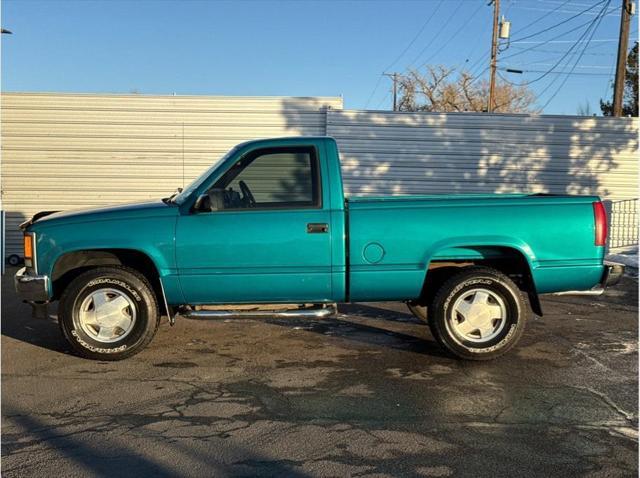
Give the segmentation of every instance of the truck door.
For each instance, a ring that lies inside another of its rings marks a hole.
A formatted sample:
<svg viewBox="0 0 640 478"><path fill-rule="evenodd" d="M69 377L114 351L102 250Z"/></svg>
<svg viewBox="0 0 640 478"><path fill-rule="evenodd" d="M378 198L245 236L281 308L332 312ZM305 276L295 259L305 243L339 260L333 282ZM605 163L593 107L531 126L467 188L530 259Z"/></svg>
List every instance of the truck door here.
<svg viewBox="0 0 640 478"><path fill-rule="evenodd" d="M176 258L181 284L186 301L191 304L277 302L317 302L331 300L331 251L330 208L322 196L320 158L316 146L285 146L256 149L245 154L219 178L193 212L179 217L176 232Z"/></svg>

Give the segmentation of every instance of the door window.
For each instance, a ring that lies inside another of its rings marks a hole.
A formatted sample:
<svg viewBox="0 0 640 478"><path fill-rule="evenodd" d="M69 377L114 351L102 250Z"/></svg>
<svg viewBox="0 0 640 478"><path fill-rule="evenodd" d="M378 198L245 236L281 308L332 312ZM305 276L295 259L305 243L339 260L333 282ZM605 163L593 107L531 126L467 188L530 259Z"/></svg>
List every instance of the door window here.
<svg viewBox="0 0 640 478"><path fill-rule="evenodd" d="M217 209L282 208L313 208L321 206L318 159L314 148L306 147L292 147L290 148L274 148L258 150L245 155L220 178L209 192L210 202L217 204Z"/></svg>

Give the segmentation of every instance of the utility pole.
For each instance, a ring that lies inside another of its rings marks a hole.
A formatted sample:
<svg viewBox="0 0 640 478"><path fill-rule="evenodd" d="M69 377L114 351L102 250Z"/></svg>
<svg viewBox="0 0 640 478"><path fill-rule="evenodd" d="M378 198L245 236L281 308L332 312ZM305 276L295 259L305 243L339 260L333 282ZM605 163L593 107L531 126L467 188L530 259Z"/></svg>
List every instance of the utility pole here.
<svg viewBox="0 0 640 478"><path fill-rule="evenodd" d="M489 96L487 110L489 113L493 112L495 104L495 87L497 63L498 45L499 12L500 6L500 0L493 0L492 2L494 7L493 28L491 52L490 65L490 79Z"/></svg>
<svg viewBox="0 0 640 478"><path fill-rule="evenodd" d="M613 111L613 116L618 117L622 116L622 107L624 92L626 70L627 54L630 20L632 13L633 4L631 0L622 0L622 6L619 43L618 48L615 83L614 86Z"/></svg>
<svg viewBox="0 0 640 478"><path fill-rule="evenodd" d="M392 78L393 84L393 111L397 111L397 83L400 76L397 72L392 72L394 73L383 73L383 75Z"/></svg>

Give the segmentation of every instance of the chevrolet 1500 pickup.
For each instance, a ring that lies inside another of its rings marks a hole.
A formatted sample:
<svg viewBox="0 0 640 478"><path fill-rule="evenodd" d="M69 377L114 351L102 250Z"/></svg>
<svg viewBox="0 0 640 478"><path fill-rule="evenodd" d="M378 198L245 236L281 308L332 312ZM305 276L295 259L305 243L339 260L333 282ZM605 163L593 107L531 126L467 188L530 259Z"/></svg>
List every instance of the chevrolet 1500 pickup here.
<svg viewBox="0 0 640 478"><path fill-rule="evenodd" d="M344 197L338 149L334 139L323 137L301 137L252 141L238 145L186 188L165 199L145 203L66 212L41 212L23 224L25 266L15 276L16 291L41 315L49 302L58 300L58 321L64 337L78 354L92 359L119 360L137 353L153 339L163 313L173 323L176 317L299 316L323 317L335 314L337 302L405 301L415 315L427 321L436 340L455 357L485 360L506 353L521 338L529 312L542 315L538 294L566 291L597 294L620 278L623 266L603 263L607 230L606 212L598 197L528 194L372 197Z"/></svg>

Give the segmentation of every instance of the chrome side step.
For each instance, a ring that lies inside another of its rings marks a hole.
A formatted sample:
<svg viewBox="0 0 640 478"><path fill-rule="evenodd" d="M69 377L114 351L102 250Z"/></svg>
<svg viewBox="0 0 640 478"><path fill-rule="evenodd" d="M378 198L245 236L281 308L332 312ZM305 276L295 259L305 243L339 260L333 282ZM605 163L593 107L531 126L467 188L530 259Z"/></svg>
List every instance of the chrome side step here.
<svg viewBox="0 0 640 478"><path fill-rule="evenodd" d="M556 292L552 295L561 296L570 295L577 296L598 296L604 294L604 288L600 287L595 288L587 290L581 290Z"/></svg>
<svg viewBox="0 0 640 478"><path fill-rule="evenodd" d="M326 305L291 309L270 310L265 308L259 309L214 309L182 310L177 313L182 317L192 319L220 319L243 318L313 318L318 319L332 317L337 314L337 308L336 304L330 304Z"/></svg>

